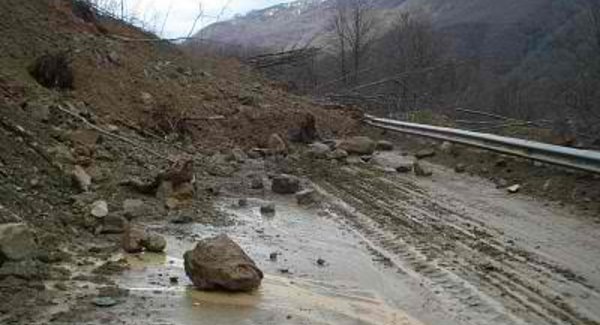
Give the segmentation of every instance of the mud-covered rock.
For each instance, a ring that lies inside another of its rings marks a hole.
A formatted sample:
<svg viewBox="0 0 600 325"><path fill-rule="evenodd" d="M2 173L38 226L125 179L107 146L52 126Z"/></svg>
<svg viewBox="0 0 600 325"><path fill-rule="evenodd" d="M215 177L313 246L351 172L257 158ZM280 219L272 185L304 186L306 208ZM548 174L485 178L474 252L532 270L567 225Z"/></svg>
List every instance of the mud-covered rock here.
<svg viewBox="0 0 600 325"><path fill-rule="evenodd" d="M35 233L26 224L19 223L0 224L0 266L5 261L18 261L34 257L38 251L38 247Z"/></svg>
<svg viewBox="0 0 600 325"><path fill-rule="evenodd" d="M284 175L275 176L272 180L272 191L279 194L294 194L300 190L300 182L298 178L290 175Z"/></svg>
<svg viewBox="0 0 600 325"><path fill-rule="evenodd" d="M373 164L385 168L390 168L396 170L404 171L408 167L412 168L413 160L406 157L396 153L392 152L380 152L375 154L370 161Z"/></svg>
<svg viewBox="0 0 600 325"><path fill-rule="evenodd" d="M167 243L164 237L160 235L156 234L147 234L143 240L141 242L142 245L146 250L150 252L159 253L164 252L165 248L166 250Z"/></svg>
<svg viewBox="0 0 600 325"><path fill-rule="evenodd" d="M122 247L125 252L130 253L138 253L143 251L143 247L142 243L147 235L144 229L139 227L130 225L126 228L124 233L122 237Z"/></svg>
<svg viewBox="0 0 600 325"><path fill-rule="evenodd" d="M197 243L196 247L192 250L188 251L184 254L184 265L186 274L197 288L203 290L221 290L237 292L240 291L251 291L257 289L260 285L263 278L263 273L238 245L226 235L221 235L216 237L205 239Z"/></svg>
<svg viewBox="0 0 600 325"><path fill-rule="evenodd" d="M376 148L376 144L373 140L368 137L362 136L357 136L351 138L345 139L339 143L337 148L344 150L350 154L365 155L372 155Z"/></svg>
<svg viewBox="0 0 600 325"><path fill-rule="evenodd" d="M467 168L465 164L461 163L458 163L455 167L454 169L456 173L462 173L466 172L466 168Z"/></svg>

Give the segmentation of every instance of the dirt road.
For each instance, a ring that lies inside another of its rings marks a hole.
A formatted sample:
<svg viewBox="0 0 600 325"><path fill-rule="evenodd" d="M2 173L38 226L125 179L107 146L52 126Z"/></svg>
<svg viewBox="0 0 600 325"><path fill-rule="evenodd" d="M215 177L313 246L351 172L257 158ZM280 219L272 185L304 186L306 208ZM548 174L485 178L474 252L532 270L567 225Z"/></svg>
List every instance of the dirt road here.
<svg viewBox="0 0 600 325"><path fill-rule="evenodd" d="M132 257L134 267L119 280L120 285L131 290L131 297L123 304L110 311L125 324L140 322L139 315L144 314L144 321L167 324L477 324L597 324L600 319L600 270L597 262L600 257L600 226L596 221L563 207L517 195L510 195L482 179L457 174L438 166L431 166L435 175L430 178L417 178L411 175L384 173L366 165L348 165L326 170L312 181L325 197L325 203L319 208L299 207L292 198L265 194L249 200L249 206L241 208L236 206L238 196L232 193L220 202L219 209L231 216L235 224L228 227L156 225L165 233L170 234L168 257L146 255L141 259ZM181 258L182 252L193 247L195 240L221 232L229 233L240 244L265 272L266 277L260 290L254 294L232 295L199 292L192 289L183 271ZM277 212L274 217L262 216L258 208L265 202L276 202ZM270 253L277 253L277 261L269 260ZM320 258L327 262L321 267L316 261Z"/></svg>

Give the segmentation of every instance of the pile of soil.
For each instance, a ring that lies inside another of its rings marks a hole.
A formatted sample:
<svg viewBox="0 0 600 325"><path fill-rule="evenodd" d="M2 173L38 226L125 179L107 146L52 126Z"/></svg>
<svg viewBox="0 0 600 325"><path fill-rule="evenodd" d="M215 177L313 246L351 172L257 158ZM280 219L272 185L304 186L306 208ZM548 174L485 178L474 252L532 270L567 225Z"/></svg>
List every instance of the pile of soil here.
<svg viewBox="0 0 600 325"><path fill-rule="evenodd" d="M0 296L17 298L0 300L0 324L40 322L41 319L63 321L70 316L55 312L77 305L89 307L102 288L115 286L108 271L115 269L111 257L120 251L121 233L104 233L102 225L109 220L118 226L124 213L125 200L142 200L145 211L131 223L163 222L177 220L215 224L229 223L227 218L213 211L213 201L220 183L236 168L235 163L215 159L214 154L264 147L274 132L285 138L290 130L300 128L308 116L314 117L317 130L322 137L341 137L356 131L360 122L355 117L356 113L342 108L325 109L306 99L290 95L236 61L191 57L172 44L159 41L137 42L128 39L153 39L152 35L124 23L97 15L74 12L71 1L6 0L0 3L0 223L23 223L35 231L39 254L32 260L17 262L11 270L0 263ZM156 196L141 193L120 184L126 179L152 180L183 153L193 158L195 172L194 197L191 205L171 210ZM41 56L63 54L61 65L68 64L73 76L66 87L40 84L30 68ZM99 200L106 201L109 213L106 220L91 215L90 207ZM88 191L82 191L81 182L73 182L73 170L84 169L91 182Z"/></svg>

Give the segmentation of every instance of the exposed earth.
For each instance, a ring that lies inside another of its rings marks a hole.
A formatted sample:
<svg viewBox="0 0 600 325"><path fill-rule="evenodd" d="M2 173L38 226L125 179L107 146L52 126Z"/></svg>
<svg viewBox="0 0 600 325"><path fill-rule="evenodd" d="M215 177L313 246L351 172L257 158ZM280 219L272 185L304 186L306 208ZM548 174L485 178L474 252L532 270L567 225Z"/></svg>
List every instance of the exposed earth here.
<svg viewBox="0 0 600 325"><path fill-rule="evenodd" d="M193 60L174 46L158 42L130 42L123 39L147 39L150 35L122 23L79 13L66 2L5 1L0 4L0 215L0 298L0 324L596 324L600 323L600 237L600 177L454 146L386 134L361 126L359 109L334 105L322 106L289 94L238 63L211 58ZM185 273L183 255L202 240L224 233L242 248L262 276L259 289L241 294L198 290ZM30 73L32 63L59 48L65 50L73 77L62 89L45 88Z"/></svg>

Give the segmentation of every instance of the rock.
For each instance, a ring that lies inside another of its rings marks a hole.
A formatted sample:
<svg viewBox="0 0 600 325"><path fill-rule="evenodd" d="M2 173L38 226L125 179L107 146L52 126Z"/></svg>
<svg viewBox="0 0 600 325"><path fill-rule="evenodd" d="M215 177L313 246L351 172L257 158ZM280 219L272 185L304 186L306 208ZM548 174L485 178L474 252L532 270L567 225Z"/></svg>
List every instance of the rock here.
<svg viewBox="0 0 600 325"><path fill-rule="evenodd" d="M547 192L550 188L552 184L552 180L548 179L550 180L545 181L544 185L543 185L542 189Z"/></svg>
<svg viewBox="0 0 600 325"><path fill-rule="evenodd" d="M324 266L326 263L327 262L323 259L322 258L318 258L317 261L317 265L322 266Z"/></svg>
<svg viewBox="0 0 600 325"><path fill-rule="evenodd" d="M248 151L248 154L247 154L250 159L259 159L263 157L263 153L260 149L256 149L256 148Z"/></svg>
<svg viewBox="0 0 600 325"><path fill-rule="evenodd" d="M360 157L356 156L348 156L346 159L346 163L349 164L353 165L354 164L363 164L365 163Z"/></svg>
<svg viewBox="0 0 600 325"><path fill-rule="evenodd" d="M255 190L264 188L264 184L261 176L259 175L251 175L249 178L250 185L249 183L249 185L250 189L254 189Z"/></svg>
<svg viewBox="0 0 600 325"><path fill-rule="evenodd" d="M518 184L514 184L516 185L513 185L507 188L507 191L512 194L517 193L520 191L521 187L522 186Z"/></svg>
<svg viewBox="0 0 600 325"><path fill-rule="evenodd" d="M199 242L193 250L187 251L184 255L184 265L186 274L197 288L203 290L223 290L236 292L239 291L251 291L257 289L260 285L263 278L263 273L238 245L226 235L221 235L216 237L205 239Z"/></svg>
<svg viewBox="0 0 600 325"><path fill-rule="evenodd" d="M394 148L394 144L389 141L381 140L377 142L376 146L376 150L381 151L392 151Z"/></svg>
<svg viewBox="0 0 600 325"><path fill-rule="evenodd" d="M412 163L406 162L408 163L404 163L396 167L396 172L401 173L411 173L409 172L413 171L413 163Z"/></svg>
<svg viewBox="0 0 600 325"><path fill-rule="evenodd" d="M167 243L164 237L157 234L148 234L141 242L141 244L147 251L157 253L162 253L166 249Z"/></svg>
<svg viewBox="0 0 600 325"><path fill-rule="evenodd" d="M103 218L100 233L105 234L120 234L124 233L127 228L128 224L128 220L120 215L116 215L112 214Z"/></svg>
<svg viewBox="0 0 600 325"><path fill-rule="evenodd" d="M176 224L188 224L193 222L194 220L191 216L187 215L181 215L177 216L171 220L171 223Z"/></svg>
<svg viewBox="0 0 600 325"><path fill-rule="evenodd" d="M300 124L298 128L290 129L288 132L288 139L293 142L309 144L319 138L318 133L316 127L316 119L314 115L307 112L303 117Z"/></svg>
<svg viewBox="0 0 600 325"><path fill-rule="evenodd" d="M147 212L147 210L145 205L143 201L139 199L126 199L123 203L123 210L124 216L130 220L144 216Z"/></svg>
<svg viewBox="0 0 600 325"><path fill-rule="evenodd" d="M456 173L462 173L466 172L466 165L462 163L458 163L455 167L454 169Z"/></svg>
<svg viewBox="0 0 600 325"><path fill-rule="evenodd" d="M237 201L237 206L240 208L244 208L248 206L248 200L244 198L242 198Z"/></svg>
<svg viewBox="0 0 600 325"><path fill-rule="evenodd" d="M497 187L498 189L502 188L506 188L508 185L509 184L508 181L502 178L500 178L496 180Z"/></svg>
<svg viewBox="0 0 600 325"><path fill-rule="evenodd" d="M267 148L271 154L276 155L284 155L288 153L288 147L284 140L277 134L271 134L268 140L267 147Z"/></svg>
<svg viewBox="0 0 600 325"><path fill-rule="evenodd" d="M312 158L319 159L323 159L327 158L328 153L330 153L330 148L326 144L320 143L313 143L308 146L309 148L307 152L307 155Z"/></svg>
<svg viewBox="0 0 600 325"><path fill-rule="evenodd" d="M239 163L243 163L247 160L248 156L246 154L242 149L238 148L233 148L235 149L232 149L231 153L235 161Z"/></svg>
<svg viewBox="0 0 600 325"><path fill-rule="evenodd" d="M60 53L50 54L47 53L37 58L28 68L29 74L41 85L50 89L73 89L73 83L74 79L73 72L70 62L72 61L67 56L66 52L58 52Z"/></svg>
<svg viewBox="0 0 600 325"><path fill-rule="evenodd" d="M0 265L5 261L18 261L34 257L38 251L35 232L26 225L22 223L11 223L7 224L0 224Z"/></svg>
<svg viewBox="0 0 600 325"><path fill-rule="evenodd" d="M500 158L495 161L495 166L498 167L502 168L507 167L508 163L504 158Z"/></svg>
<svg viewBox="0 0 600 325"><path fill-rule="evenodd" d="M415 162L413 165L413 169L416 176L423 177L427 177L432 176L433 172L428 169L418 162Z"/></svg>
<svg viewBox="0 0 600 325"><path fill-rule="evenodd" d="M179 282L179 278L177 276L173 276L169 278L170 283L173 285L178 284Z"/></svg>
<svg viewBox="0 0 600 325"><path fill-rule="evenodd" d="M365 155L371 155L375 151L376 147L376 143L368 137L362 136L358 136L343 140L339 143L337 148L344 150L350 154Z"/></svg>
<svg viewBox="0 0 600 325"><path fill-rule="evenodd" d="M278 257L278 253L274 252L270 254L269 259L272 261L277 261Z"/></svg>
<svg viewBox="0 0 600 325"><path fill-rule="evenodd" d="M145 92L141 92L141 96L140 96L142 101L146 106L150 106L154 104L154 97L149 93Z"/></svg>
<svg viewBox="0 0 600 325"><path fill-rule="evenodd" d="M46 264L36 260L28 259L29 260L13 261L8 261L3 264L0 268L0 280L10 276L30 281L33 280L44 280L49 278L50 274L50 267Z"/></svg>
<svg viewBox="0 0 600 325"><path fill-rule="evenodd" d="M300 190L300 183L299 179L293 176L289 175L282 174L273 178L272 183L272 191L279 194L294 194Z"/></svg>
<svg viewBox="0 0 600 325"><path fill-rule="evenodd" d="M109 212L108 205L106 201L102 200L99 200L92 203L91 208L91 215L97 218L103 218L107 216Z"/></svg>
<svg viewBox="0 0 600 325"><path fill-rule="evenodd" d="M93 299L92 302L95 306L105 308L111 307L117 305L119 302L115 299L111 297L97 297Z"/></svg>
<svg viewBox="0 0 600 325"><path fill-rule="evenodd" d="M261 206L260 209L261 214L270 215L276 214L275 213L276 211L275 206L273 203L269 203Z"/></svg>
<svg viewBox="0 0 600 325"><path fill-rule="evenodd" d="M76 165L71 175L72 175L72 179L75 186L82 192L88 192L90 187L92 183L92 179L90 175L86 172L84 168L78 165Z"/></svg>
<svg viewBox="0 0 600 325"><path fill-rule="evenodd" d="M348 157L348 152L342 149L336 149L328 153L327 158L333 160L340 160L344 159Z"/></svg>
<svg viewBox="0 0 600 325"><path fill-rule="evenodd" d="M142 252L143 248L142 243L144 239L145 239L147 235L145 231L141 228L129 225L125 231L122 238L122 246L124 250L128 253L138 253Z"/></svg>
<svg viewBox="0 0 600 325"><path fill-rule="evenodd" d="M46 122L50 121L50 108L48 105L40 104L31 104L31 105L28 103L27 107L30 113L32 118L37 121Z"/></svg>
<svg viewBox="0 0 600 325"><path fill-rule="evenodd" d="M407 166L412 170L413 161L406 157L394 152L378 152L371 158L370 162L375 165L385 168L390 168L396 170L400 169L401 170L405 170Z"/></svg>
<svg viewBox="0 0 600 325"><path fill-rule="evenodd" d="M314 190L310 189L307 189L296 193L296 200L299 205L310 205L318 203L319 199L318 197L318 193Z"/></svg>
<svg viewBox="0 0 600 325"><path fill-rule="evenodd" d="M374 156L368 155L361 155L360 158L363 162L367 163L371 161L373 157Z"/></svg>
<svg viewBox="0 0 600 325"><path fill-rule="evenodd" d="M418 159L422 159L435 156L435 152L433 149L429 148L427 149L423 149L419 151L415 154L415 157Z"/></svg>
<svg viewBox="0 0 600 325"><path fill-rule="evenodd" d="M440 151L446 153L452 153L453 149L453 145L452 143L448 141L444 141L440 146Z"/></svg>

